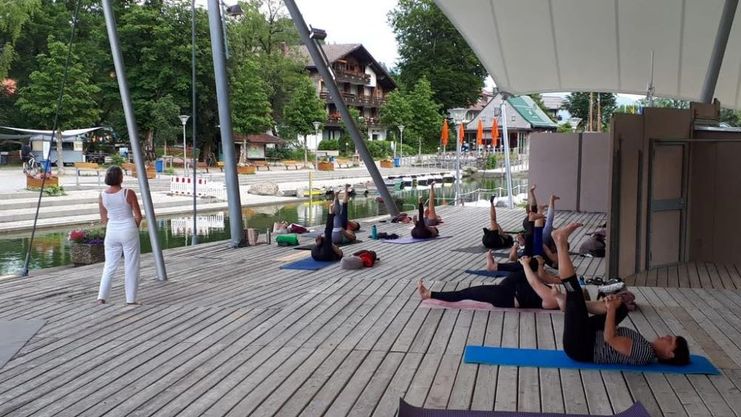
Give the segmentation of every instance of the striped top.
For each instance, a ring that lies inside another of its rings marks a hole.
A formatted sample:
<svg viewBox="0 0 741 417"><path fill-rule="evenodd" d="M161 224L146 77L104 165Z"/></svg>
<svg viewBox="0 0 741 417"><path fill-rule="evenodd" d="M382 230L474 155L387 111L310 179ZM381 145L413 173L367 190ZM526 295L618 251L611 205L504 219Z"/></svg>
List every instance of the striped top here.
<svg viewBox="0 0 741 417"><path fill-rule="evenodd" d="M645 365L654 361L656 357L653 347L650 342L637 332L631 329L623 327L618 327L616 333L617 336L627 337L632 339L632 346L630 355L624 355L618 352L607 343L604 339L604 331L598 331L595 337L594 354L593 363L636 365Z"/></svg>

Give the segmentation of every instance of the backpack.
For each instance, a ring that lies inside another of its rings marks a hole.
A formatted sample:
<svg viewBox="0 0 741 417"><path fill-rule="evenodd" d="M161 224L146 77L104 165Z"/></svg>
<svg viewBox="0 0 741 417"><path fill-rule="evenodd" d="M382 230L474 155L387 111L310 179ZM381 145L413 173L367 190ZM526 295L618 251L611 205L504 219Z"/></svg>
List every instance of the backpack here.
<svg viewBox="0 0 741 417"><path fill-rule="evenodd" d="M372 267L378 259L376 252L367 250L360 250L352 255L358 257L362 260L364 267Z"/></svg>

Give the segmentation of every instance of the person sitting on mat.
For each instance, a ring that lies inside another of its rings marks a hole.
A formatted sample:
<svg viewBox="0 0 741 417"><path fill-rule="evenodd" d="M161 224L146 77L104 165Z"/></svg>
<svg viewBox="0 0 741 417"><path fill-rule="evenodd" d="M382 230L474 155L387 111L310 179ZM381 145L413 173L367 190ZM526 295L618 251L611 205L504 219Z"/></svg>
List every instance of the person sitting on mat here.
<svg viewBox="0 0 741 417"><path fill-rule="evenodd" d="M332 242L336 244L347 244L353 242L357 239L355 233L347 229L347 227L350 223L348 219L348 210L349 192L348 194L349 185L346 185L343 200L340 204L339 197L339 193L335 192L335 198L330 208L330 210L334 215L332 234Z"/></svg>
<svg viewBox="0 0 741 417"><path fill-rule="evenodd" d="M324 234L316 237L315 242L315 246L312 248L311 253L312 258L317 261L335 261L340 260L343 256L343 251L332 242L332 233L334 222L335 214L330 212L328 215L327 222L325 226Z"/></svg>
<svg viewBox="0 0 741 417"><path fill-rule="evenodd" d="M494 200L496 196L492 195L490 198L490 206L489 211L490 223L489 228L483 228L484 235L482 238L482 244L489 249L500 249L513 246L514 239L510 235L506 234L501 226L497 223L497 217L496 208L494 204Z"/></svg>
<svg viewBox="0 0 741 417"><path fill-rule="evenodd" d="M427 205L428 205L424 212L424 221L427 226L436 226L442 223L442 218L436 214L435 207L435 202L434 183L430 183L429 193Z"/></svg>
<svg viewBox="0 0 741 417"><path fill-rule="evenodd" d="M564 351L568 357L576 361L608 364L612 363L636 365L645 365L657 360L662 363L673 365L687 365L690 360L689 349L686 339L680 336L669 335L658 338L651 342L639 333L629 328L617 326L627 314L627 310L622 304L621 298L617 296L608 296L604 298L606 313L590 317L567 247L568 238L581 224L573 223L551 233L557 248L559 271L559 275L566 290L563 342ZM529 266L524 265L527 275Z"/></svg>
<svg viewBox="0 0 741 417"><path fill-rule="evenodd" d="M439 230L434 226L430 226L426 225L424 214L424 205L421 196L418 201L418 209L419 215L414 217L415 225L411 232L411 236L416 239L428 239L437 237L439 234Z"/></svg>

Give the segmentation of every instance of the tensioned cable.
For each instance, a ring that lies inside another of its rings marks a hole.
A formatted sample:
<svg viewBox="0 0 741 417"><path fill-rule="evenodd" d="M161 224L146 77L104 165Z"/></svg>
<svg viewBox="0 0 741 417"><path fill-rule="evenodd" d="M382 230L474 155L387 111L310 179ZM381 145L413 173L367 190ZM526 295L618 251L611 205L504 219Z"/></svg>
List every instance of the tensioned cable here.
<svg viewBox="0 0 741 417"><path fill-rule="evenodd" d="M70 36L68 44L68 51L64 68L63 76L61 84L53 121L50 148L52 143L54 143L58 127L58 119L63 99L64 92L68 76L68 71L70 64L72 52L72 47L78 21L79 12L82 0L77 0L75 8ZM32 231L21 276L28 276L30 259L40 208L45 183L47 175L45 167L38 198ZM51 169L50 161L47 160L48 167ZM58 152L63 152L59 148Z"/></svg>

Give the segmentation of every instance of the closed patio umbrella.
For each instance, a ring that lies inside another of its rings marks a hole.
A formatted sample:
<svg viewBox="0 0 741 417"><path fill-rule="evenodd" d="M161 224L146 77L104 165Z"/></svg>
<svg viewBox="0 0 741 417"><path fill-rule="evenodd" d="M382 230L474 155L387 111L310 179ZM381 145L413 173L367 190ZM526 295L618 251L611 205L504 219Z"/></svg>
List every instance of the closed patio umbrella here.
<svg viewBox="0 0 741 417"><path fill-rule="evenodd" d="M499 130L498 123L496 118L495 117L492 121L491 136L492 134L492 145L494 149L498 146L499 138Z"/></svg>
<svg viewBox="0 0 741 417"><path fill-rule="evenodd" d="M449 140L449 129L447 121L447 119L444 119L444 120L441 133L441 143L444 149L447 145Z"/></svg>
<svg viewBox="0 0 741 417"><path fill-rule="evenodd" d="M483 145L483 123L481 119L479 119L477 129L476 139L476 143L479 148Z"/></svg>
<svg viewBox="0 0 741 417"><path fill-rule="evenodd" d="M464 127L464 123L460 123L459 128L459 140L462 145L464 142L465 132Z"/></svg>

